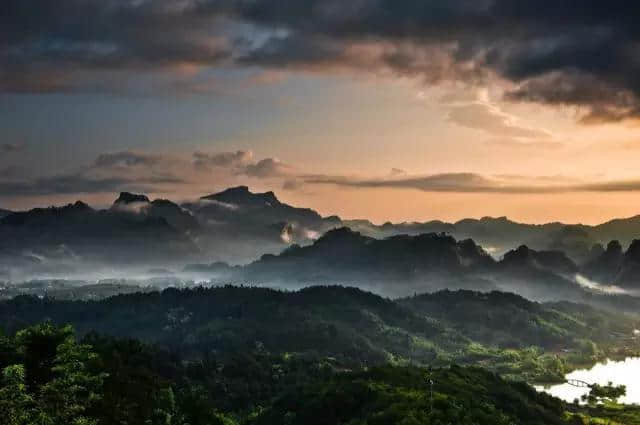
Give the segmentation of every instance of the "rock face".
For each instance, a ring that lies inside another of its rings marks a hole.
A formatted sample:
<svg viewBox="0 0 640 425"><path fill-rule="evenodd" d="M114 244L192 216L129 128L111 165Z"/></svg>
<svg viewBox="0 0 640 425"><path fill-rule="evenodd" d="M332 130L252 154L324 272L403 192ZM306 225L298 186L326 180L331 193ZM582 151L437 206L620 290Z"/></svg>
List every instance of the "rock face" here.
<svg viewBox="0 0 640 425"><path fill-rule="evenodd" d="M146 195L123 192L111 207L111 211L116 211L124 213L138 214L142 217L151 217L164 219L173 227L181 231L188 232L194 232L199 226L198 222L192 214L178 205L168 200L162 199L157 199L151 202Z"/></svg>
<svg viewBox="0 0 640 425"><path fill-rule="evenodd" d="M273 207L281 205L280 201L276 197L273 191L262 193L252 193L247 186L238 186L236 187L230 188L218 193L202 197L203 200L212 200L220 202L239 206L256 208Z"/></svg>
<svg viewBox="0 0 640 425"><path fill-rule="evenodd" d="M615 283L620 272L624 261L625 256L621 244L616 240L608 242L606 250L594 258L584 266L583 271L584 274L591 279L597 282L607 284Z"/></svg>
<svg viewBox="0 0 640 425"><path fill-rule="evenodd" d="M609 242L605 251L599 256L584 266L583 272L586 276L595 281L602 284L611 284L625 288L634 289L640 288L640 240L633 240L626 252L624 252L621 243L616 240Z"/></svg>
<svg viewBox="0 0 640 425"><path fill-rule="evenodd" d="M137 194L133 194L128 192L121 192L119 196L114 203L114 205L126 205L134 203L149 203L150 201L148 197L144 195Z"/></svg>
<svg viewBox="0 0 640 425"><path fill-rule="evenodd" d="M523 245L518 248L507 253L501 262L501 267L514 269L531 268L545 270L562 275L571 275L575 273L579 270L578 266L561 251L535 251Z"/></svg>
<svg viewBox="0 0 640 425"><path fill-rule="evenodd" d="M634 240L631 244L626 252L622 261L622 264L616 277L615 282L618 286L635 289L640 288L640 240Z"/></svg>

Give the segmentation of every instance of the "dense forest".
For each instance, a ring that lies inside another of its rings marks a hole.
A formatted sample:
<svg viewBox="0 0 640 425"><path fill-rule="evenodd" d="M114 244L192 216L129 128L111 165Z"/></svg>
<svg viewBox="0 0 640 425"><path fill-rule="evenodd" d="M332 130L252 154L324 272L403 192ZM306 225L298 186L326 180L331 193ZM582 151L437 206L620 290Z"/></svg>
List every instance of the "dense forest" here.
<svg viewBox="0 0 640 425"><path fill-rule="evenodd" d="M480 365L507 376L534 381L557 381L567 370L605 358L634 354L640 346L632 337L634 329L640 328L639 320L633 316L607 312L583 305L568 303L539 304L515 295L498 292L446 291L396 300L391 300L357 289L337 286L307 288L293 293L263 288L227 286L120 295L100 301L64 301L23 296L0 303L0 323L9 334L28 326L49 320L57 324L72 324L81 336L93 332L120 338L133 338L179 354L187 359L200 359L212 353L222 357L259 348L277 355L295 354L330 360L338 368L349 369L380 364L446 366L452 363Z"/></svg>
<svg viewBox="0 0 640 425"><path fill-rule="evenodd" d="M10 425L112 425L140 424L151 425L265 425L288 424L322 425L339 424L460 424L495 425L524 424L539 425L601 423L634 425L640 423L640 413L637 408L619 406L614 409L595 403L586 405L568 404L543 393L539 393L525 383L506 380L496 374L479 368L451 365L441 368L385 365L351 370L338 370L327 361L294 355L274 355L257 346L253 351L240 352L221 360L213 354L198 360L188 360L175 353L129 339L116 339L91 333L79 340L71 327L43 323L20 330L13 335L0 338L0 423Z"/></svg>
<svg viewBox="0 0 640 425"><path fill-rule="evenodd" d="M8 424L193 424L449 424L559 424L593 415L612 415L609 409L568 404L531 389L530 382L559 380L569 369L594 362L603 357L637 353L639 346L630 336L638 326L637 318L570 303L537 304L513 294L497 292L447 291L391 300L352 287L310 287L293 293L264 288L227 286L119 295L99 301L66 301L24 296L0 303L0 320L5 336L0 339L1 396L0 405L1 420ZM636 415L628 408L616 411L616 415Z"/></svg>

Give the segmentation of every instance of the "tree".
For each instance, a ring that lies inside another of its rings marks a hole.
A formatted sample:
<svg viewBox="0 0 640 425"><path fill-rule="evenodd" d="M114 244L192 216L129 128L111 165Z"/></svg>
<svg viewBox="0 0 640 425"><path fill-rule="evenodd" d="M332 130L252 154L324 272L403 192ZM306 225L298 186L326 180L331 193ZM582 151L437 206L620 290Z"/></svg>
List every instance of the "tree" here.
<svg viewBox="0 0 640 425"><path fill-rule="evenodd" d="M84 415L87 407L95 403L100 397L100 392L105 374L92 372L89 367L90 362L96 358L95 354L91 352L91 346L77 344L74 337L70 337L58 346L57 354L54 360L52 370L55 377L41 388L41 396L46 409L56 418L66 424L83 425L95 424L96 420L91 420Z"/></svg>
<svg viewBox="0 0 640 425"><path fill-rule="evenodd" d="M150 425L181 425L178 420L176 413L176 406L174 393L172 388L168 387L160 390L156 397L156 407L154 410L152 419L147 422Z"/></svg>
<svg viewBox="0 0 640 425"><path fill-rule="evenodd" d="M38 417L43 418L41 413L37 407L34 398L27 392L25 382L25 373L23 365L12 365L3 369L2 374L2 379L0 391L0 419L7 425L32 425ZM48 423L48 421L42 421L42 423Z"/></svg>
<svg viewBox="0 0 640 425"><path fill-rule="evenodd" d="M3 419L9 420L8 425L51 425L55 424L76 425L92 425L97 422L85 413L99 398L105 374L94 372L90 363L97 358L89 345L80 345L76 341L72 327L57 327L49 323L43 323L18 332L15 337L19 363L4 367L2 385L0 389L0 412L4 414Z"/></svg>
<svg viewBox="0 0 640 425"><path fill-rule="evenodd" d="M583 401L587 401L590 405L591 404L601 403L605 401L613 402L617 402L618 399L626 394L626 386L622 385L618 386L614 386L611 381L608 384L603 386L596 384L590 385L590 393L582 396Z"/></svg>

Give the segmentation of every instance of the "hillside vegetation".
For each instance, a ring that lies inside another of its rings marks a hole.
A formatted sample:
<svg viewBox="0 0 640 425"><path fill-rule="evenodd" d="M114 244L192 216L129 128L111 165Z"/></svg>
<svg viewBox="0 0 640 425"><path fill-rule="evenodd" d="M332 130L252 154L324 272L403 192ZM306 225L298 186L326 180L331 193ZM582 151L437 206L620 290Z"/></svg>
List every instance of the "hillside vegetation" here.
<svg viewBox="0 0 640 425"><path fill-rule="evenodd" d="M207 289L180 290L122 295L99 301L60 301L22 296L0 303L0 324L9 333L47 319L59 324L71 323L83 336L91 331L120 338L133 338L162 347L190 359L200 359L212 353L223 357L233 353L261 349L277 355L297 354L320 359L329 359L338 368L350 369L379 364L447 366L452 363L481 365L509 376L534 381L556 381L568 370L610 356L631 354L637 351L638 341L631 339L639 319L570 303L541 304L528 301L516 295L497 292L486 294L468 291L442 292L394 301L354 288L334 287L312 287L294 292L284 292L271 289L227 286Z"/></svg>

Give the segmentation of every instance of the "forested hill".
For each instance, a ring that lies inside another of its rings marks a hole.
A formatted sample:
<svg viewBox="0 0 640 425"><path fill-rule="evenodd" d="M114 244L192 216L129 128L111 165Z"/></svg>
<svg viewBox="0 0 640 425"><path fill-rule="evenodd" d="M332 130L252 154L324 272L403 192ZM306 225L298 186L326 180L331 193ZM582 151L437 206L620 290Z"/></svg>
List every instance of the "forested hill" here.
<svg viewBox="0 0 640 425"><path fill-rule="evenodd" d="M498 292L485 293L470 291L441 291L436 293L419 295L399 300L399 303L417 314L425 314L444 325L452 328L469 338L487 345L505 348L514 347L539 346L548 349L571 346L581 340L606 341L612 339L612 334L631 337L638 322L622 315L602 311L587 305L567 302L543 303L533 302L512 293Z"/></svg>
<svg viewBox="0 0 640 425"><path fill-rule="evenodd" d="M482 369L453 366L436 370L408 367L384 366L349 372L331 370L326 364L292 356L270 356L258 350L239 353L230 361L221 363L213 356L193 361L132 341L121 341L90 335L78 344L71 328L42 324L22 330L12 338L0 337L0 402L0 424L15 425L142 425L337 425L341 424L404 425L457 423L473 425L553 425L568 424L570 406L523 383L512 383Z"/></svg>
<svg viewBox="0 0 640 425"><path fill-rule="evenodd" d="M0 323L7 333L47 319L60 324L71 323L82 335L92 331L117 337L135 338L167 348L189 358L201 358L213 352L222 357L238 352L260 349L277 354L295 353L322 358L331 358L337 367L351 368L371 364L418 362L427 365L446 365L453 362L480 364L509 375L516 375L531 379L556 379L572 364L586 362L629 348L624 334L630 336L638 324L635 319L574 304L541 304L528 301L516 295L497 292L485 294L470 291L444 292L393 301L358 289L335 286L307 288L294 293L262 288L228 286L208 289L177 290L169 289L162 292L122 295L99 301L59 301L22 296L0 303ZM529 361L526 371L521 365Z"/></svg>
<svg viewBox="0 0 640 425"><path fill-rule="evenodd" d="M640 412L636 408L596 409L567 404L518 381L559 380L570 369L631 349L627 336L637 324L633 319L576 304L538 304L512 294L463 291L428 294L394 301L350 287L312 287L291 293L262 288L229 286L121 295L99 301L60 301L21 296L0 303L0 361L0 424L181 425L295 425L386 424L543 425L577 424L591 416L606 417L610 424L639 425ZM58 326L69 322L79 331L76 339L70 326Z"/></svg>
<svg viewBox="0 0 640 425"><path fill-rule="evenodd" d="M296 424L314 425L337 424L404 424L408 425L429 424L526 425L555 425L566 424L564 416L564 403L543 393L538 393L526 384L508 382L496 375L480 369L455 367L434 371L430 373L414 368L390 368L386 367L351 375L340 375L324 383L287 393L256 418L255 425L268 425L278 423L284 418L294 419Z"/></svg>

